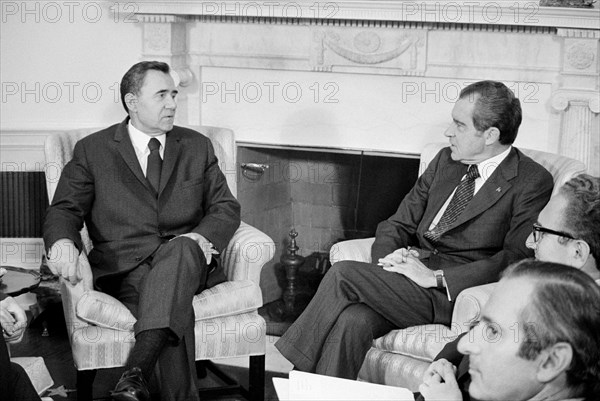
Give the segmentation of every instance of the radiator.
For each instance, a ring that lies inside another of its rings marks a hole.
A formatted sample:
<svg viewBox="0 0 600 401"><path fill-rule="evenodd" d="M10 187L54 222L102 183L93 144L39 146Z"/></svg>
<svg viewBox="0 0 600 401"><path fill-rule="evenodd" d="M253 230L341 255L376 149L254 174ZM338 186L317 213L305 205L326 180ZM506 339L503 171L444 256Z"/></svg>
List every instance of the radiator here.
<svg viewBox="0 0 600 401"><path fill-rule="evenodd" d="M43 172L0 172L0 237L5 238L38 238L42 236L42 224L45 212L48 206L48 200L45 182L45 176Z"/></svg>

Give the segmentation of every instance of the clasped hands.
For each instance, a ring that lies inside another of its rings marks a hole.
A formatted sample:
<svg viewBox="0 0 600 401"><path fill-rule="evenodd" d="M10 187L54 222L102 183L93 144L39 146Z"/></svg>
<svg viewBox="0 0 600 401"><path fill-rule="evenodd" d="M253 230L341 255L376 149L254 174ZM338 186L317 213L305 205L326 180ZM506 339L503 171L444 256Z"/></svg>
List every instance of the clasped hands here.
<svg viewBox="0 0 600 401"><path fill-rule="evenodd" d="M0 301L0 322L4 338L8 342L16 342L20 341L27 325L27 317L25 312L12 297L7 297Z"/></svg>
<svg viewBox="0 0 600 401"><path fill-rule="evenodd" d="M388 255L378 260L378 265L382 266L384 270L401 274L410 279L423 288L431 288L437 286L437 281L434 272L423 264L418 258L420 253L417 250L404 248L400 248Z"/></svg>
<svg viewBox="0 0 600 401"><path fill-rule="evenodd" d="M67 280L73 285L77 284L82 279L79 267L79 251L72 240L64 238L56 241L49 250L47 259L48 265L53 274L60 276ZM218 254L211 243L205 237L198 233L190 232L178 236L171 239L171 241L180 237L187 237L196 242L204 254L207 264L211 263L213 255Z"/></svg>

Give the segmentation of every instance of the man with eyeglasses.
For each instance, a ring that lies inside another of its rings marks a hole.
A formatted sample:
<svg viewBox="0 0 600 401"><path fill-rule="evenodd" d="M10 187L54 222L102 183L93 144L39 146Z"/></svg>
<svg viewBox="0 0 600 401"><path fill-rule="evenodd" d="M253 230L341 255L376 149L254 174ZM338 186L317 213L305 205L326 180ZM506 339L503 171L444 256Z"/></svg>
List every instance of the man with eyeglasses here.
<svg viewBox="0 0 600 401"><path fill-rule="evenodd" d="M600 178L582 174L566 182L557 195L551 198L539 215L526 242L527 247L534 250L537 261L558 263L572 267L585 273L600 285L600 272L598 262L600 258ZM469 336L464 335L445 346L425 374L423 383L420 387L421 395L418 399L432 400L445 399L459 399L456 392L462 393L462 399L498 400L507 398L506 391L519 390L517 381L508 380L497 372L511 369L515 366L502 367L499 362L495 367L495 373L488 376L477 370L475 375L471 375L470 358L482 358L481 349L468 342ZM518 391L510 395L511 399L522 399L517 397L526 393ZM449 377L449 372L456 372L456 378ZM526 297L522 294L514 294L522 299ZM596 366L596 372L600 372L600 366ZM540 383L540 389L544 387L545 383ZM479 368L484 365L479 361Z"/></svg>

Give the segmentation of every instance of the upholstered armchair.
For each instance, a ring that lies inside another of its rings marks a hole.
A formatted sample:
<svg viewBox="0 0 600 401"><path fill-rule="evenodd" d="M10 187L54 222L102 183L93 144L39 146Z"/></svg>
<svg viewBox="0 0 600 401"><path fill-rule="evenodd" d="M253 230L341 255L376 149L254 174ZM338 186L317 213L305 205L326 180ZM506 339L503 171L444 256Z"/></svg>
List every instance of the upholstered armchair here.
<svg viewBox="0 0 600 401"><path fill-rule="evenodd" d="M195 360L212 360L222 358L250 356L249 381L249 396L254 400L262 400L264 396L264 380L266 337L266 323L257 311L262 304L262 296L259 283L261 269L273 256L275 247L272 239L257 229L242 222L228 246L220 255L228 281L206 290L194 297L193 304L195 315ZM97 370L123 366L134 343L133 325L136 320L126 307L112 296L93 290L92 275L87 256L92 247L85 225L81 233L85 248L79 257L80 274L82 281L75 285L61 279L61 294L68 333L77 374L78 399L92 399L92 384ZM81 138L95 131L91 129L54 133L48 136L45 145L47 189L49 200L53 198L62 169L72 157L74 145ZM222 170L235 197L237 188L236 152L233 132L229 129L204 126L191 128L202 133L211 139Z"/></svg>
<svg viewBox="0 0 600 401"><path fill-rule="evenodd" d="M494 283L466 289L456 298L451 327L437 324L422 325L400 330L394 330L384 336L374 340L359 373L359 380L382 384L404 387L416 392L426 369L436 356L447 343L455 339L459 334L468 330L470 324L480 319L481 308L488 299L495 285ZM524 153L545 167L554 177L554 195L561 186L573 176L585 171L586 167L582 162L554 154L528 149L520 149ZM374 238L343 241L331 247L330 256L331 263L343 260L351 260L371 262L371 248ZM419 175L423 173L431 160L448 143L433 143L426 146L422 152Z"/></svg>

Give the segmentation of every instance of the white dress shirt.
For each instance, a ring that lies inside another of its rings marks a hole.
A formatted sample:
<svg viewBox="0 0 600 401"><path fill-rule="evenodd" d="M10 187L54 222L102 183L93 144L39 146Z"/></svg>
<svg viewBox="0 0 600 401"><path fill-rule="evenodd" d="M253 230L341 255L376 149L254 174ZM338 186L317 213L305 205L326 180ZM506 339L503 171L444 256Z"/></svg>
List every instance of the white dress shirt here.
<svg viewBox="0 0 600 401"><path fill-rule="evenodd" d="M153 136L144 133L133 126L130 121L128 125L128 128L130 139L144 175L147 173L147 159L150 153L148 146L149 141ZM166 134L162 134L154 137L159 140L160 144L159 152L162 160L164 160L164 152L166 140Z"/></svg>

